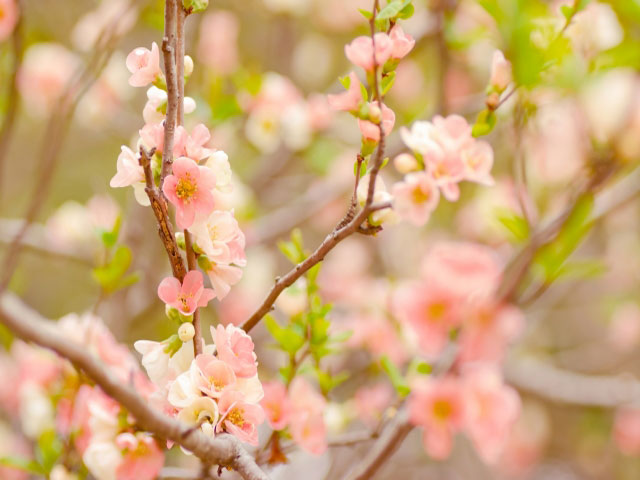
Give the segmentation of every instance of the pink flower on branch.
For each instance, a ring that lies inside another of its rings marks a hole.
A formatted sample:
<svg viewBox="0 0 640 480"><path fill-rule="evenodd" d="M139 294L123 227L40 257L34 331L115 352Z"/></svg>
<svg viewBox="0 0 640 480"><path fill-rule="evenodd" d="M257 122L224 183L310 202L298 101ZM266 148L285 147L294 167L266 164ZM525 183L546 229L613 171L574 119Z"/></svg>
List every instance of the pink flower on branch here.
<svg viewBox="0 0 640 480"><path fill-rule="evenodd" d="M241 329L232 325L227 325L226 328L219 324L215 329L211 326L211 334L215 342L218 358L230 365L234 372L239 377L253 377L257 372L256 355L254 352L254 344L250 336Z"/></svg>
<svg viewBox="0 0 640 480"><path fill-rule="evenodd" d="M361 36L356 38L349 44L345 46L345 55L353 64L362 68L368 72L373 72L374 68L374 42L370 36ZM375 43L375 64L382 67L391 57L394 50L394 44L390 37L385 33L378 33L374 35Z"/></svg>
<svg viewBox="0 0 640 480"><path fill-rule="evenodd" d="M209 354L200 354L195 359L191 366L190 372L191 380L200 391L209 396L214 398L218 398L226 391L235 386L236 382L236 377L231 367L226 363Z"/></svg>
<svg viewBox="0 0 640 480"><path fill-rule="evenodd" d="M218 406L221 416L220 420L217 427L217 431L225 431L235 436L240 440L251 445L258 446L258 425L264 422L265 416L263 409L260 405L245 402L243 395L237 391L229 391L222 394L218 402Z"/></svg>
<svg viewBox="0 0 640 480"><path fill-rule="evenodd" d="M179 310L183 315L191 315L199 307L205 307L209 301L215 297L214 290L203 287L203 277L201 271L193 270L186 275L182 284L176 277L166 277L160 284L158 288L158 296L168 305Z"/></svg>
<svg viewBox="0 0 640 480"><path fill-rule="evenodd" d="M136 183L144 181L144 172L142 167L139 163L137 155L129 148L125 146L122 146L120 155L118 156L117 163L117 173L112 178L109 185L113 188L125 187L130 186Z"/></svg>
<svg viewBox="0 0 640 480"><path fill-rule="evenodd" d="M164 464L164 454L155 441L150 435L139 433L136 435L129 433L122 433L116 437L115 443L122 451L123 455L122 460L116 470L117 480L153 480L157 477Z"/></svg>
<svg viewBox="0 0 640 480"><path fill-rule="evenodd" d="M348 77L350 80L348 91L338 94L331 94L327 96L328 103L333 109L343 111L356 111L362 101L361 83L355 72L351 72Z"/></svg>
<svg viewBox="0 0 640 480"><path fill-rule="evenodd" d="M395 113L384 104L380 107L379 103L377 101L369 103L370 111L370 118L379 117L376 119L378 123L374 123L373 121L358 119L358 125L362 135L365 140L378 143L380 139L380 128L379 124L381 122L385 137L389 135L393 129L395 122Z"/></svg>
<svg viewBox="0 0 640 480"><path fill-rule="evenodd" d="M288 424L292 414L292 406L287 394L287 387L281 382L277 381L274 381L263 384L264 392L264 397L260 404L265 412L269 424L273 430L283 430Z"/></svg>
<svg viewBox="0 0 640 480"><path fill-rule="evenodd" d="M215 175L208 167L199 166L193 159L181 157L173 162L173 174L166 177L162 190L170 202L176 206L176 223L182 230L190 227L197 218L205 218L214 210L214 198L211 191L216 185Z"/></svg>
<svg viewBox="0 0 640 480"><path fill-rule="evenodd" d="M432 177L426 172L421 172L409 173L405 178L403 182L396 183L393 188L394 204L394 208L399 217L404 219L418 226L423 225L429 220L431 214L437 206L439 201L439 191Z"/></svg>
<svg viewBox="0 0 640 480"><path fill-rule="evenodd" d="M136 87L141 87L146 86L154 82L161 74L159 53L159 49L157 44L153 41L151 50L141 47L135 49L126 57L126 66L132 75L129 77L129 85Z"/></svg>
<svg viewBox="0 0 640 480"><path fill-rule="evenodd" d="M396 59L400 59L404 57L412 50L415 45L415 41L412 36L405 33L399 24L397 24L390 30L389 36L392 42L392 49L391 58Z"/></svg>

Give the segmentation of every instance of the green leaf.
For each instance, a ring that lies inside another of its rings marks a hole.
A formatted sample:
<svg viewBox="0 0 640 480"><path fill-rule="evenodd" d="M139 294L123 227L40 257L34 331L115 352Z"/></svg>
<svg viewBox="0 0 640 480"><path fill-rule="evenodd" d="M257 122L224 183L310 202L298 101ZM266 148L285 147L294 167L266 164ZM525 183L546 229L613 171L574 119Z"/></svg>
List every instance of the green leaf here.
<svg viewBox="0 0 640 480"><path fill-rule="evenodd" d="M560 267L556 273L556 279L579 279L579 280L598 277L607 271L607 267L605 263L597 259L587 259L585 260L578 260L566 263Z"/></svg>
<svg viewBox="0 0 640 480"><path fill-rule="evenodd" d="M291 354L295 354L305 343L305 338L291 327L287 328L280 326L273 316L267 315L264 320L266 327L276 341L283 350Z"/></svg>
<svg viewBox="0 0 640 480"><path fill-rule="evenodd" d="M472 135L475 137L483 136L489 134L493 129L495 125L496 121L496 116L494 112L487 109L483 109L478 115L475 123L472 130Z"/></svg>
<svg viewBox="0 0 640 480"><path fill-rule="evenodd" d="M34 460L11 456L7 456L5 457L0 457L0 466L2 466L19 470L41 476L47 473L42 466L35 461Z"/></svg>
<svg viewBox="0 0 640 480"><path fill-rule="evenodd" d="M396 75L396 74L395 70L383 77L381 84L382 89L381 90L381 95L386 95L389 90L390 90L394 83Z"/></svg>
<svg viewBox="0 0 640 480"><path fill-rule="evenodd" d="M414 13L415 9L413 3L412 5L411 3L406 6L399 12L398 17L400 19L408 19L412 17Z"/></svg>
<svg viewBox="0 0 640 480"><path fill-rule="evenodd" d="M503 208L498 208L496 211L496 216L498 220L512 235L515 241L521 242L529 238L530 232L528 224L524 217L521 216L509 209Z"/></svg>
<svg viewBox="0 0 640 480"><path fill-rule="evenodd" d="M369 11L364 9L358 9L358 10L367 20L371 20L371 19L373 16L372 12ZM346 88L348 88L347 86Z"/></svg>
<svg viewBox="0 0 640 480"><path fill-rule="evenodd" d="M402 397L407 396L410 392L410 388L407 383L406 380L397 368L395 364L390 360L388 356L385 355L380 358L381 365L383 369L389 377L392 383L398 394Z"/></svg>
<svg viewBox="0 0 640 480"><path fill-rule="evenodd" d="M563 15L567 21L570 21L573 16L575 13L575 11L572 5L562 5L560 9Z"/></svg>
<svg viewBox="0 0 640 480"><path fill-rule="evenodd" d="M63 450L63 445L62 443L53 430L47 430L42 434L38 440L35 453L39 463L46 473L50 472L57 462L61 455Z"/></svg>
<svg viewBox="0 0 640 480"><path fill-rule="evenodd" d="M411 0L394 0L388 4L380 11L376 17L376 21L377 20L393 19L397 17L404 8L411 4Z"/></svg>
<svg viewBox="0 0 640 480"><path fill-rule="evenodd" d="M116 250L111 261L102 267L95 268L92 272L93 277L97 282L106 292L111 293L121 288L130 284L134 277L129 277L122 279L131 264L132 258L131 250L128 247L120 245ZM136 275L134 283L138 278Z"/></svg>
<svg viewBox="0 0 640 480"><path fill-rule="evenodd" d="M184 9L193 13L204 11L208 6L209 0L184 0L182 1Z"/></svg>
<svg viewBox="0 0 640 480"><path fill-rule="evenodd" d="M351 83L351 79L349 75L347 75L343 77L339 77L339 80L340 82L347 91L350 87Z"/></svg>

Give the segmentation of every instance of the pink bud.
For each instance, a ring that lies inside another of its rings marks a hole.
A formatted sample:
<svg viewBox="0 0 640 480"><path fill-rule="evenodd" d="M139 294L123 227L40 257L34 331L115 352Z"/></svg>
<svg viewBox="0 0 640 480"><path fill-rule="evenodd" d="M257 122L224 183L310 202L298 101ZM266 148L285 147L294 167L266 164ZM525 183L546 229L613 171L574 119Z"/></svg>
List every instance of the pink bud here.
<svg viewBox="0 0 640 480"><path fill-rule="evenodd" d="M511 81L512 79L512 72L511 63L507 60L505 58L503 54L500 50L496 50L493 55L491 71L490 84L495 89L500 92L504 91Z"/></svg>

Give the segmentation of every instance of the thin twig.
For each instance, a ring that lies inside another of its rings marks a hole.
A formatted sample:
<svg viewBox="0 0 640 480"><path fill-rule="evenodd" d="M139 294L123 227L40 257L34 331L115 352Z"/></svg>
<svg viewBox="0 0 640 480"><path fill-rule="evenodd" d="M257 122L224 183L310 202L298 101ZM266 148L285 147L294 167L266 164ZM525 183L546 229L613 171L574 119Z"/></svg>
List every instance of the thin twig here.
<svg viewBox="0 0 640 480"><path fill-rule="evenodd" d="M167 110L164 125L164 140L160 186L161 192L165 177L170 174L171 166L173 162L173 149L178 107L178 99L175 54L176 48L177 4L177 0L166 0L165 7L165 27L162 45L167 91Z"/></svg>

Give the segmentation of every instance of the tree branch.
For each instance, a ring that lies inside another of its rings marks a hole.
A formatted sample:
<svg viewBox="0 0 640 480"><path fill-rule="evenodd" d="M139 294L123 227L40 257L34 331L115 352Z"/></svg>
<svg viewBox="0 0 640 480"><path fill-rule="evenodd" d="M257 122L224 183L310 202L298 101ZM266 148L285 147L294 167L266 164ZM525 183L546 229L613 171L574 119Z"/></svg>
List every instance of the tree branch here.
<svg viewBox="0 0 640 480"><path fill-rule="evenodd" d="M260 469L234 436L223 434L211 439L199 431L190 432L190 427L152 408L131 386L112 375L105 366L89 353L84 345L72 343L58 333L53 325L27 306L17 296L6 292L0 299L0 322L21 338L53 351L65 358L99 385L103 391L123 406L136 420L137 425L144 430L174 442L192 452L206 464L216 464L234 469L246 480L268 480L268 476Z"/></svg>

